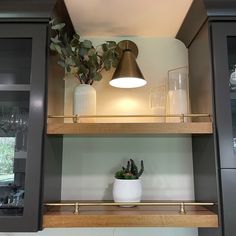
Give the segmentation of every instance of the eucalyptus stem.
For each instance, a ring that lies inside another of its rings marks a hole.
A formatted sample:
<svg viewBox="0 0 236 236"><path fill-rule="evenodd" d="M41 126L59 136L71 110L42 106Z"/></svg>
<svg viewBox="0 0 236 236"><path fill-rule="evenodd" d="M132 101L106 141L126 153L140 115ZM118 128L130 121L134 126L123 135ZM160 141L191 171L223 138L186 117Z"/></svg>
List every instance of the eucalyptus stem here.
<svg viewBox="0 0 236 236"><path fill-rule="evenodd" d="M55 33L51 39L50 49L60 55L60 59L58 62L58 64L66 69L68 73L75 75L77 77L81 84L93 84L93 82L101 80L102 76L101 72L104 70L108 70L112 67L116 68L119 59L119 55L116 51L117 43L113 41L107 41L104 43L95 47L90 40L85 40L81 41L79 35L75 33L71 38L69 36L65 30L65 23L54 23L57 21L53 20L49 22L51 26L51 31Z"/></svg>

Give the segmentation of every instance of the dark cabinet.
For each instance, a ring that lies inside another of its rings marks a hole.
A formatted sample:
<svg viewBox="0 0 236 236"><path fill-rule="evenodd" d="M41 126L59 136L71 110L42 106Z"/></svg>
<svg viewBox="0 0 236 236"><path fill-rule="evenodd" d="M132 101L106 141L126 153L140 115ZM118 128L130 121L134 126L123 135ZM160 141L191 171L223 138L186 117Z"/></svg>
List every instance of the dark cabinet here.
<svg viewBox="0 0 236 236"><path fill-rule="evenodd" d="M217 141L216 146L218 150L218 155L220 171L219 174L221 181L221 205L223 229L224 235L229 236L236 234L236 228L234 220L236 217L236 141L236 75L236 22L232 21L230 22L212 22L210 25L212 52L212 59L214 83L215 118L216 134L216 139Z"/></svg>
<svg viewBox="0 0 236 236"><path fill-rule="evenodd" d="M45 24L22 24L2 23L0 26L0 232L9 231L36 231L39 229L41 178L42 155L43 133L44 129L45 91L46 59L47 28Z"/></svg>
<svg viewBox="0 0 236 236"><path fill-rule="evenodd" d="M43 203L44 199L55 199L54 196L60 194L60 184L57 178L53 177L58 173L56 172L57 154L62 149L58 148L57 139L45 137L46 111L51 112L58 112L58 104L64 102L64 93L58 90L58 77L63 77L64 71L58 68L57 63L58 58L49 52L50 32L49 22L52 18L56 18L62 22L66 22L68 28L68 32L74 32L72 24L70 20L63 0L26 0L23 4L17 0L7 0L0 3L0 232L18 232L37 231L42 228L42 217ZM51 94L55 99L56 103L47 105L47 94ZM62 139L58 138L61 146ZM54 150L58 151L54 155Z"/></svg>
<svg viewBox="0 0 236 236"><path fill-rule="evenodd" d="M0 3L0 232L18 232L37 231L42 228L42 220L43 200L54 199L54 196L60 195L60 184L58 180L54 175L58 177L56 163L58 163L57 157L57 153L63 151L58 146L57 138L49 138L45 136L46 112L62 112L57 110L59 105L64 102L64 91L57 89L62 85L57 83L59 77L64 76L64 71L58 68L57 63L58 58L49 52L50 32L49 22L52 18L56 18L62 22L66 22L68 28L67 32L75 32L69 17L63 0L40 0L36 1L26 0L23 4L16 0L7 0ZM47 104L47 94L51 94L55 99L55 103ZM61 147L62 138L58 138ZM54 150L58 151L54 155Z"/></svg>
<svg viewBox="0 0 236 236"><path fill-rule="evenodd" d="M194 164L195 186L195 196L198 201L209 200L209 197L217 203L216 212L218 212L220 223L218 230L208 229L199 229L199 236L205 236L218 235L231 236L236 235L236 228L235 224L236 212L236 127L236 23L236 2L231 0L217 1L219 0L194 0L192 5L177 35L178 38L185 43L189 51L190 94L191 100L191 106L193 113L202 113L206 112L212 114L213 127L214 129L213 135L206 137L193 137L193 152Z"/></svg>

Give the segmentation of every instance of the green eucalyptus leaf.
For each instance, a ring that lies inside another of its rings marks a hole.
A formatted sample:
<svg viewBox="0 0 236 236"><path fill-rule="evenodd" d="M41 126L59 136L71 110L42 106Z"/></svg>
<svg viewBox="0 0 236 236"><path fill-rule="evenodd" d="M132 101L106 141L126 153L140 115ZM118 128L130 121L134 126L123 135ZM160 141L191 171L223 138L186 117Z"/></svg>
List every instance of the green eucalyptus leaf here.
<svg viewBox="0 0 236 236"><path fill-rule="evenodd" d="M88 51L87 48L80 48L79 51L79 55L83 57L86 55Z"/></svg>
<svg viewBox="0 0 236 236"><path fill-rule="evenodd" d="M111 62L108 60L104 60L104 66L105 70L110 70L111 66Z"/></svg>
<svg viewBox="0 0 236 236"><path fill-rule="evenodd" d="M89 56L87 61L86 59L86 64L89 69L92 70L94 66L93 62Z"/></svg>
<svg viewBox="0 0 236 236"><path fill-rule="evenodd" d="M55 51L56 51L56 49L54 43L50 43L50 50Z"/></svg>
<svg viewBox="0 0 236 236"><path fill-rule="evenodd" d="M89 57L88 63L90 67L95 67L95 72L97 69L98 65L97 58L96 54L93 54L93 55Z"/></svg>
<svg viewBox="0 0 236 236"><path fill-rule="evenodd" d="M62 41L60 40L59 39L57 34L54 38L51 38L51 41L56 44L60 43Z"/></svg>
<svg viewBox="0 0 236 236"><path fill-rule="evenodd" d="M70 73L71 70L70 66L66 66L66 71Z"/></svg>
<svg viewBox="0 0 236 236"><path fill-rule="evenodd" d="M51 28L54 30L61 30L64 26L65 28L65 23L58 23L60 24L53 25Z"/></svg>
<svg viewBox="0 0 236 236"><path fill-rule="evenodd" d="M94 54L96 58L96 50L94 48L90 48L92 49L89 49L88 54L88 56L94 56Z"/></svg>
<svg viewBox="0 0 236 236"><path fill-rule="evenodd" d="M119 60L116 58L115 57L112 61L112 67L116 68L118 66Z"/></svg>
<svg viewBox="0 0 236 236"><path fill-rule="evenodd" d="M63 47L64 48L61 48L62 53L64 56L68 56L67 50Z"/></svg>
<svg viewBox="0 0 236 236"><path fill-rule="evenodd" d="M81 63L80 60L80 58L75 56L74 58L73 56L73 59L77 67L79 67Z"/></svg>
<svg viewBox="0 0 236 236"><path fill-rule="evenodd" d="M108 55L109 60L111 57L112 59L113 54L114 53L110 50L109 49L107 53Z"/></svg>
<svg viewBox="0 0 236 236"><path fill-rule="evenodd" d="M102 43L102 48L105 53L108 49L108 47L106 43L104 43L103 45Z"/></svg>
<svg viewBox="0 0 236 236"><path fill-rule="evenodd" d="M49 21L49 24L52 25L54 23L55 19L54 17L53 19Z"/></svg>
<svg viewBox="0 0 236 236"><path fill-rule="evenodd" d="M102 77L101 73L97 72L93 75L92 80L96 81L100 81L102 78Z"/></svg>
<svg viewBox="0 0 236 236"><path fill-rule="evenodd" d="M73 55L72 47L71 49L70 45L67 45L65 49L66 49L66 51L70 57L71 56Z"/></svg>
<svg viewBox="0 0 236 236"><path fill-rule="evenodd" d="M72 42L70 43L72 47L75 47L79 45L80 41L78 39L74 38L70 41Z"/></svg>
<svg viewBox="0 0 236 236"><path fill-rule="evenodd" d="M80 35L76 33L76 34L73 35L73 38L78 40L79 42L80 38Z"/></svg>
<svg viewBox="0 0 236 236"><path fill-rule="evenodd" d="M104 50L103 57L104 58L108 58L109 56L109 50L105 51Z"/></svg>
<svg viewBox="0 0 236 236"><path fill-rule="evenodd" d="M86 77L87 78L85 74L84 73L80 73L79 76L80 80L85 81L86 81Z"/></svg>
<svg viewBox="0 0 236 236"><path fill-rule="evenodd" d="M87 68L82 64L81 64L78 69L79 74L87 74L88 72Z"/></svg>
<svg viewBox="0 0 236 236"><path fill-rule="evenodd" d="M59 54L62 54L62 50L60 46L58 44L54 44L54 46L56 50Z"/></svg>
<svg viewBox="0 0 236 236"><path fill-rule="evenodd" d="M82 46L85 48L89 48L88 49L92 48L92 42L89 40L85 40L82 42Z"/></svg>
<svg viewBox="0 0 236 236"><path fill-rule="evenodd" d="M66 65L75 66L75 63L71 57L67 57L65 61L65 63Z"/></svg>
<svg viewBox="0 0 236 236"><path fill-rule="evenodd" d="M117 47L117 43L114 41L107 41L109 49L110 48L116 48Z"/></svg>
<svg viewBox="0 0 236 236"><path fill-rule="evenodd" d="M63 61L65 61L65 56L63 54L59 54L60 59Z"/></svg>

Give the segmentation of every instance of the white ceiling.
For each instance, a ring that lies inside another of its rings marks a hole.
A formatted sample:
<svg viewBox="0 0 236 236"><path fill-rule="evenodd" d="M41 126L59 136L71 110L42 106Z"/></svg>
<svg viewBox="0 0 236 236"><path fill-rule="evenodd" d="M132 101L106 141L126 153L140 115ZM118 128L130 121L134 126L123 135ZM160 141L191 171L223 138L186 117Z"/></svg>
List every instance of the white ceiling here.
<svg viewBox="0 0 236 236"><path fill-rule="evenodd" d="M193 0L65 0L66 5L70 15L76 31L83 36L140 36L163 37L175 37L176 34Z"/></svg>

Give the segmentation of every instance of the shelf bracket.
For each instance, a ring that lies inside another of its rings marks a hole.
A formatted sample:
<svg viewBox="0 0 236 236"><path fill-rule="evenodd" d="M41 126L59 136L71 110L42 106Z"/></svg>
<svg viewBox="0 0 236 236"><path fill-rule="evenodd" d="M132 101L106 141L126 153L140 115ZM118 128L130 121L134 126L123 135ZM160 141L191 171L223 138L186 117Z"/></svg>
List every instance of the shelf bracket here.
<svg viewBox="0 0 236 236"><path fill-rule="evenodd" d="M185 204L186 203L182 202L180 204L180 209L179 213L182 214L186 214L187 213L185 208Z"/></svg>
<svg viewBox="0 0 236 236"><path fill-rule="evenodd" d="M73 213L75 214L73 215L78 215L79 213L79 202L76 202L74 206L75 208Z"/></svg>

